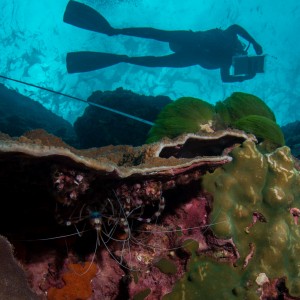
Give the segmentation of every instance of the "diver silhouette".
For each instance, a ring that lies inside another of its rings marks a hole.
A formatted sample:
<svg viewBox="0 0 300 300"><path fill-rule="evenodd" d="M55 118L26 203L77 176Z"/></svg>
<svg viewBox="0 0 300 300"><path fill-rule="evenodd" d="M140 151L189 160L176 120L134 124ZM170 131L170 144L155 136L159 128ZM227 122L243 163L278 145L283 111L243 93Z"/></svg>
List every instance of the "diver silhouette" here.
<svg viewBox="0 0 300 300"><path fill-rule="evenodd" d="M84 4L71 0L67 6L64 15L64 22L82 28L111 36L120 35L132 36L142 38L152 39L163 42L168 42L170 50L175 53L163 56L150 56L130 57L126 55L122 55L99 52L82 51L68 53L66 60L68 73L86 72L95 70L121 63L126 63L149 67L166 67L179 68L199 65L206 69L220 69L221 78L223 82L234 82L252 79L256 74L256 65L248 67L252 60L246 61L247 69L245 74L241 75L230 75L230 69L233 62L233 58L237 56L243 56L247 58L247 51L251 43L257 55L262 54L262 48L246 30L238 25L231 25L226 30L217 29L213 29L205 31L195 31L181 30L169 31L150 28L127 28L119 29L113 28L105 18L94 9ZM238 35L250 43L246 50L245 45L238 39Z"/></svg>

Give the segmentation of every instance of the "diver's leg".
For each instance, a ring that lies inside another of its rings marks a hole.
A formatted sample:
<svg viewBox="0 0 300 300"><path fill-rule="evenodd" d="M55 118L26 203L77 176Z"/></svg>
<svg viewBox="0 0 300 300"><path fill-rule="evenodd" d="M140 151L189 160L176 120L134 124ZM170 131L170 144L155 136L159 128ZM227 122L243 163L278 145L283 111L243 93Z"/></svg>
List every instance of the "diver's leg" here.
<svg viewBox="0 0 300 300"><path fill-rule="evenodd" d="M193 57L189 55L185 55L177 53L176 53L168 55L156 57L158 56L152 56L132 57L128 57L122 61L124 62L136 65L150 67L167 67L178 68L192 66L197 64L197 63Z"/></svg>
<svg viewBox="0 0 300 300"><path fill-rule="evenodd" d="M142 27L138 28L131 28L117 29L113 29L113 35L124 35L144 38L153 39L158 41L167 42L180 42L178 43L184 42L191 37L193 37L193 33L192 31L188 31L182 30L172 31L156 29L149 27Z"/></svg>
<svg viewBox="0 0 300 300"><path fill-rule="evenodd" d="M84 29L91 30L111 36L120 34L125 35L152 39L165 42L177 42L181 43L192 35L191 31L180 30L176 31L171 31L155 29L150 27L130 28L119 29L113 28L107 20L98 12L92 8L84 4L80 3L76 1L69 1L65 11L63 20L67 23Z"/></svg>
<svg viewBox="0 0 300 300"><path fill-rule="evenodd" d="M87 72L104 68L123 62L127 61L128 56L124 55L120 55L107 53L97 52L83 51L78 52L71 52L67 53L66 60L66 64L68 73L74 73Z"/></svg>
<svg viewBox="0 0 300 300"><path fill-rule="evenodd" d="M177 68L191 66L197 64L191 55L186 55L175 53L170 55L157 57L153 56L133 57L129 57L126 55L121 55L106 53L96 52L82 51L80 52L71 52L67 54L66 61L67 69L68 73L74 73L87 72L108 67L120 63L126 63L143 66L150 67L170 67Z"/></svg>

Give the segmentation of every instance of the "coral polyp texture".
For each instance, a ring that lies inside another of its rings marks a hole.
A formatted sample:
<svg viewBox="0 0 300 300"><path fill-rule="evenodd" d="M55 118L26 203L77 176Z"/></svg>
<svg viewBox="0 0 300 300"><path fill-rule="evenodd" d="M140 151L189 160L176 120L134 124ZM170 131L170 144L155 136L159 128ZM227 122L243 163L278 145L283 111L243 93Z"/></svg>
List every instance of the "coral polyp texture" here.
<svg viewBox="0 0 300 300"><path fill-rule="evenodd" d="M154 125L150 130L147 142L154 142L164 137L174 138L183 133L196 132L212 132L216 130L225 129L229 127L243 130L254 135L258 138L272 144L272 149L285 144L283 133L276 122L275 116L271 109L259 98L254 95L240 92L235 92L229 97L222 101L217 102L215 106L199 99L188 97L180 98L172 103L165 106L160 113L157 118Z"/></svg>
<svg viewBox="0 0 300 300"><path fill-rule="evenodd" d="M225 251L218 253L208 253L209 258L202 253L201 257L194 256L189 264L189 271L176 287L168 299L175 299L174 294L185 293L187 299L195 299L199 296L210 299L297 299L287 295L283 298L284 291L279 289L284 281L291 295L300 297L300 228L298 223L300 203L300 173L295 168L294 161L288 147L282 147L269 154L263 154L258 151L254 143L247 141L241 147L234 149L231 153L233 158L232 162L203 177L202 185L204 190L210 193L213 197L213 209L209 219L214 222L213 231L218 238L231 238L237 249L238 255L233 263L229 261ZM272 283L279 292L270 298L269 290ZM221 264L217 262L222 255L224 262Z"/></svg>
<svg viewBox="0 0 300 300"><path fill-rule="evenodd" d="M19 138L12 138L0 133L0 183L2 206L0 213L0 231L15 247L15 255L26 272L28 284L37 296L43 299L112 299L164 299L198 299L202 297L208 299L294 299L300 298L299 284L299 227L298 220L300 216L299 193L299 173L287 147L282 147L268 154L261 153L255 145L257 141L254 135L239 130L227 129L212 132L188 133L173 139L163 138L158 142L139 147L125 146L115 146L78 150L64 143L60 139L41 130L32 131ZM5 269L0 268L0 276L4 277ZM22 269L15 271L22 277Z"/></svg>

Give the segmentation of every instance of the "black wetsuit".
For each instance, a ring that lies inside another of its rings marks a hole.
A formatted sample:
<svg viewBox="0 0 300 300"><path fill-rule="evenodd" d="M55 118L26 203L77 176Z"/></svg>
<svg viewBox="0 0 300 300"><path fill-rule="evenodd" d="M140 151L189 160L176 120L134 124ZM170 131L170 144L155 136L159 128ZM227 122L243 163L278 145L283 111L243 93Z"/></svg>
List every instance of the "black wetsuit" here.
<svg viewBox="0 0 300 300"><path fill-rule="evenodd" d="M245 55L246 52L238 38L238 34L254 45L257 54L262 54L262 48L243 28L238 25L233 25L225 30L215 29L204 31L168 31L149 28L136 28L114 29L110 35L120 34L125 35L151 39L164 42L168 42L170 49L175 53L164 56L127 57L122 60L132 64L150 67L186 67L195 65L199 65L204 68L209 69L220 69L223 82L236 81L241 81L253 78L256 74L250 74L247 76L230 76L229 71L232 61L232 57L236 55Z"/></svg>
<svg viewBox="0 0 300 300"><path fill-rule="evenodd" d="M144 27L142 28L127 28L119 29L113 28L103 16L92 8L79 2L71 0L68 4L64 16L64 22L68 23L81 28L112 36L117 35L124 35L150 39L169 43L170 50L175 53L163 56L153 56L131 57L126 55L122 55L99 52L82 51L78 52L71 52L67 54L67 69L69 73L86 72L103 68L123 62L138 65L150 67L171 67L176 68L197 65L207 69L220 69L221 77L224 82L243 81L254 77L255 73L242 76L232 76L229 72L233 56L247 54L238 38L239 35L252 44L257 54L262 54L262 48L245 29L238 25L232 25L225 30L217 29L196 32L183 30L170 31Z"/></svg>

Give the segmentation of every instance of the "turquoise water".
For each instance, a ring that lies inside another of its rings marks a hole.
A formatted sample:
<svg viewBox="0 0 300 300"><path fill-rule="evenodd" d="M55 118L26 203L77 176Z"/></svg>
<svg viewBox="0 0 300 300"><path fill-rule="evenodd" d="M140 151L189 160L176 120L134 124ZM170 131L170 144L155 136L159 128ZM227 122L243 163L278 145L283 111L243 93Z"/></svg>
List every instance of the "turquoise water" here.
<svg viewBox="0 0 300 300"><path fill-rule="evenodd" d="M207 1L191 0L185 1L173 0L159 1L155 0L101 1L79 1L92 7L103 14L115 28L150 26L156 28L170 30L206 30L214 28L226 28L230 25L236 23L247 29L262 46L266 55L265 73L257 75L254 79L240 83L221 83L218 70L207 70L197 66L181 68L153 68L136 66L123 63L100 70L77 74L68 74L66 70L66 53L70 51L97 51L137 56L144 55L164 55L170 52L167 44L146 39L124 36L111 37L72 26L63 22L63 14L68 1L38 0L1 0L0 5L2 16L0 21L1 55L0 74L12 77L85 99L95 90L113 90L120 87L145 95L167 95L173 100L183 96L193 96L214 104L216 101L223 100L235 91L240 91L255 94L264 100L275 112L278 123L282 125L300 119L300 111L298 107L300 90L299 63L300 43L296 33L300 25L299 3L293 0L281 1L211 0ZM84 105L69 99L15 83L1 80L6 85L41 102L44 106L72 123L83 113Z"/></svg>

